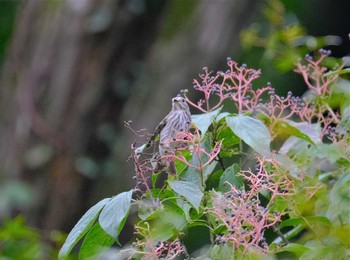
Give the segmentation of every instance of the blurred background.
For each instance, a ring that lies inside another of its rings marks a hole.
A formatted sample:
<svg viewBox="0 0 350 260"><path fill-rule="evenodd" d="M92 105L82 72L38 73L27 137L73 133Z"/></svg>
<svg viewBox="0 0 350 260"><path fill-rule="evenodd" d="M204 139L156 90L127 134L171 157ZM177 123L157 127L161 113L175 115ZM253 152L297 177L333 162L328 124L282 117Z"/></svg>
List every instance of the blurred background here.
<svg viewBox="0 0 350 260"><path fill-rule="evenodd" d="M294 64L297 59L322 47L332 50L334 57L342 57L350 53L349 35L350 29L350 1L344 0L225 0L127 0L44 0L20 1L0 0L0 7L0 234L0 238L21 235L31 237L36 247L44 242L60 243L60 231L69 232L76 222L91 206L104 197L110 197L134 187L132 162L127 161L132 143L144 141L123 125L125 121L132 120L134 130L145 128L151 133L157 124L170 110L171 100L181 89L187 88L192 99L198 98L191 90L193 81L205 65L214 71L226 69L226 58L230 56L234 60L262 70L262 76L254 87L262 87L269 81L279 94L287 93L290 89L296 95L302 95L304 90L301 78L293 72ZM126 232L120 240L125 243L130 237Z"/></svg>

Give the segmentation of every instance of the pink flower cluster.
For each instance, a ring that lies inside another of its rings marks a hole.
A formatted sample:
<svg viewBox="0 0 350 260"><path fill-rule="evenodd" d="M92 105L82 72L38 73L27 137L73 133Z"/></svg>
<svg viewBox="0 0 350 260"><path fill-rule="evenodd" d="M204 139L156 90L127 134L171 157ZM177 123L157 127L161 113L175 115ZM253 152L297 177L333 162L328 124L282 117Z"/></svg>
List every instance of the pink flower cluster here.
<svg viewBox="0 0 350 260"><path fill-rule="evenodd" d="M308 97L301 98L293 96L290 91L286 97L277 95L269 82L265 87L255 90L252 87L252 82L260 76L260 71L248 67L244 64L240 66L229 58L227 63L229 68L226 72L218 71L215 75L206 68L203 68L204 73L199 75L200 80L194 80L193 88L198 91L203 93L204 97L196 103L191 101L186 95L187 91L182 91L188 103L193 107L205 113L218 109L226 99L233 100L239 114L244 113L257 111L266 115L269 119L270 123L269 128L273 129L277 121L289 119L296 115L301 121L312 123L319 123L322 129L320 134L320 138L329 133L331 125L339 122L339 113L335 112L324 102L315 102L316 98L323 99L328 98L332 93L332 85L339 77L338 71L342 69L341 65L331 71L322 65L327 57L330 55L330 51L321 49L319 57L315 60L308 54L305 58L307 64L298 63L295 71L301 75L310 91ZM269 101L264 103L262 97L263 93L268 93L270 97ZM215 96L219 98L211 105L211 98Z"/></svg>
<svg viewBox="0 0 350 260"><path fill-rule="evenodd" d="M331 53L331 52L323 49L319 50L320 56L315 62L310 55L306 55L305 58L309 64L305 65L298 63L295 72L301 74L310 91L314 92L318 96L324 97L330 94L331 90L330 86L334 81L338 79L338 74L336 73L332 74L324 75L328 70L322 63L326 57L328 57ZM342 65L335 69L338 70L342 68Z"/></svg>
<svg viewBox="0 0 350 260"><path fill-rule="evenodd" d="M208 68L203 68L204 73L199 75L201 82L197 80L194 80L193 88L198 91L202 92L204 96L204 99L200 99L196 104L186 97L188 103L199 110L205 113L218 109L222 104L225 99L229 99L233 100L235 105L237 108L239 113L250 112L254 109L259 102L259 100L264 92L272 89L269 85L261 89L256 90L252 89L252 82L260 76L260 70L249 68L244 64L240 67L234 60L233 62L229 57L227 63L230 69L225 72L218 71L214 76L213 72L209 72ZM219 99L215 105L211 106L210 101L212 95L216 95ZM206 108L202 108L204 104Z"/></svg>
<svg viewBox="0 0 350 260"><path fill-rule="evenodd" d="M234 246L236 250L246 253L250 250L257 252L268 253L268 246L265 240L264 235L265 230L273 226L281 220L282 213L270 212L269 207L277 196L289 196L294 194L292 188L293 182L288 178L286 174L280 173L267 172L267 166L274 168L275 162L272 160L260 160L255 173L250 170L241 172L239 175L245 179L249 187L247 190L237 188L230 184L230 190L224 193L214 192L212 197L213 203L213 207L209 210L209 214L213 214L215 218L215 227L224 226L226 231L220 233L216 238L216 243L221 244L229 243ZM263 191L268 191L270 196L269 203L263 206L259 198L259 194Z"/></svg>
<svg viewBox="0 0 350 260"><path fill-rule="evenodd" d="M135 166L135 173L134 179L137 179L137 187L143 186L148 192L151 195L149 183L149 179L152 174L161 170L168 170L165 168L160 168L153 165L165 164L165 166L174 165L175 161L177 160L182 162L189 167L196 169L202 180L204 181L203 176L203 168L210 164L214 160L215 160L220 152L222 142L216 142L213 148L208 152L201 144L201 135L198 129L196 128L193 133L189 132L177 132L177 133L175 138L169 138L163 145L172 149L167 149L165 155L159 156L160 155L155 156L152 154L147 154L137 150L140 149L133 144L130 148L134 151L130 157L133 161ZM185 150L189 151L193 158L195 155L198 159L198 165L191 164L191 162L187 160L181 152Z"/></svg>
<svg viewBox="0 0 350 260"><path fill-rule="evenodd" d="M200 172L202 172L203 168L208 165L217 157L220 152L220 147L221 149L222 142L215 142L215 144L211 151L209 152L204 149L201 144L201 136L199 131L196 127L195 133L187 132L178 132L175 139L168 140L168 142L176 142L178 146L167 154L161 157L166 158L172 160L178 160L190 167L196 169ZM185 159L181 152L182 150L186 150L191 152L192 156L197 156L199 161L199 165L193 165ZM202 161L202 158L205 158L205 161Z"/></svg>

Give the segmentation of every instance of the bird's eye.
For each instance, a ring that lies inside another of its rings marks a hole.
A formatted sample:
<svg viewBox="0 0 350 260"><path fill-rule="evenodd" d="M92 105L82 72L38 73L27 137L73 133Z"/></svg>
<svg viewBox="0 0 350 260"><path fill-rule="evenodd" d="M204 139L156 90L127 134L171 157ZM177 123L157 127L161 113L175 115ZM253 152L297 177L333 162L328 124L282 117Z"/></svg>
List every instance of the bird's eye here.
<svg viewBox="0 0 350 260"><path fill-rule="evenodd" d="M185 99L182 99L182 102L185 102Z"/></svg>

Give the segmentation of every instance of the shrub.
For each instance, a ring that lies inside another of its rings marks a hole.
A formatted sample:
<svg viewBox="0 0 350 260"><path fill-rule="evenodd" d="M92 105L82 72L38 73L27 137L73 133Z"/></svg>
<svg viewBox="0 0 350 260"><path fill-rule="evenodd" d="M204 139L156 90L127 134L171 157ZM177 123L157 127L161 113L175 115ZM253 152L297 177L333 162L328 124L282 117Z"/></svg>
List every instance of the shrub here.
<svg viewBox="0 0 350 260"><path fill-rule="evenodd" d="M214 73L205 67L192 87L203 94L203 99L196 102L189 100L187 89L180 92L191 106L203 113L191 116L194 126L190 132L180 132L168 142L176 142L177 146L161 156L147 152L144 145L133 144L131 158L134 162L136 185L134 189L100 201L83 216L70 233L60 252L60 257L65 258L77 243L85 236L79 251L80 258L101 254L110 254L115 257L135 259L181 259L198 256L214 259L228 259L252 257L258 258L270 255L296 257L303 259L316 259L323 257L338 259L347 259L349 250L350 214L349 206L350 196L350 148L349 144L350 112L349 82L339 77L349 72L340 65L331 70L322 65L331 53L321 50L314 58L308 55L303 63L297 65L296 72L301 74L310 91L303 97L296 97L289 92L285 97L277 95L270 84L255 90L251 85L260 75L260 71L241 65L228 58L228 71ZM137 213L133 242L117 250L109 249L117 240L132 207ZM169 174L166 167L159 167L159 161L175 166L175 173ZM160 177L165 174L167 179L162 181Z"/></svg>

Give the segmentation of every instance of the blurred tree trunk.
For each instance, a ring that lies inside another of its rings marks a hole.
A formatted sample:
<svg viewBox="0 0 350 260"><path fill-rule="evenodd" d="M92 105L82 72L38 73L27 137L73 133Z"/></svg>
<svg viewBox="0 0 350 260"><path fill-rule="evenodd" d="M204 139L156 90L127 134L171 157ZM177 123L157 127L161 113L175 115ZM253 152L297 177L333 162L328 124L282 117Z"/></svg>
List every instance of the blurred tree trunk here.
<svg viewBox="0 0 350 260"><path fill-rule="evenodd" d="M124 67L127 61L135 59L136 54L141 56L150 40L146 39L142 42L137 42L138 33L134 27L139 14L121 1L100 1L96 0L78 1L26 1L20 9L11 47L2 73L1 84L2 88L1 145L1 164L6 175L23 179L34 186L38 195L37 208L28 208L27 215L31 221L48 229L63 228L72 222L72 216L77 217L86 201L84 189L89 189L90 184L86 182L86 177L76 171L76 161L85 153L99 121L111 111L117 121L124 102L116 95L114 100L104 100L108 88L112 88L109 73L125 73Z"/></svg>
<svg viewBox="0 0 350 260"><path fill-rule="evenodd" d="M130 144L135 138L122 126L124 120L133 119L136 129L145 127L152 130L156 124L170 109L170 98L184 88L190 88L192 81L204 66L214 67L225 63L226 56L233 55L237 49L240 29L249 21L255 0L241 1L127 1L92 0L80 1L72 0L52 1L24 1L18 15L14 36L2 72L0 82L2 86L0 124L1 128L0 145L0 159L1 171L9 178L21 179L34 186L38 195L36 204L27 208L26 213L31 223L46 229L62 229L69 230L83 212L102 195L111 196L132 186L133 167L125 162ZM100 164L97 174L86 177L82 164L87 156Z"/></svg>

